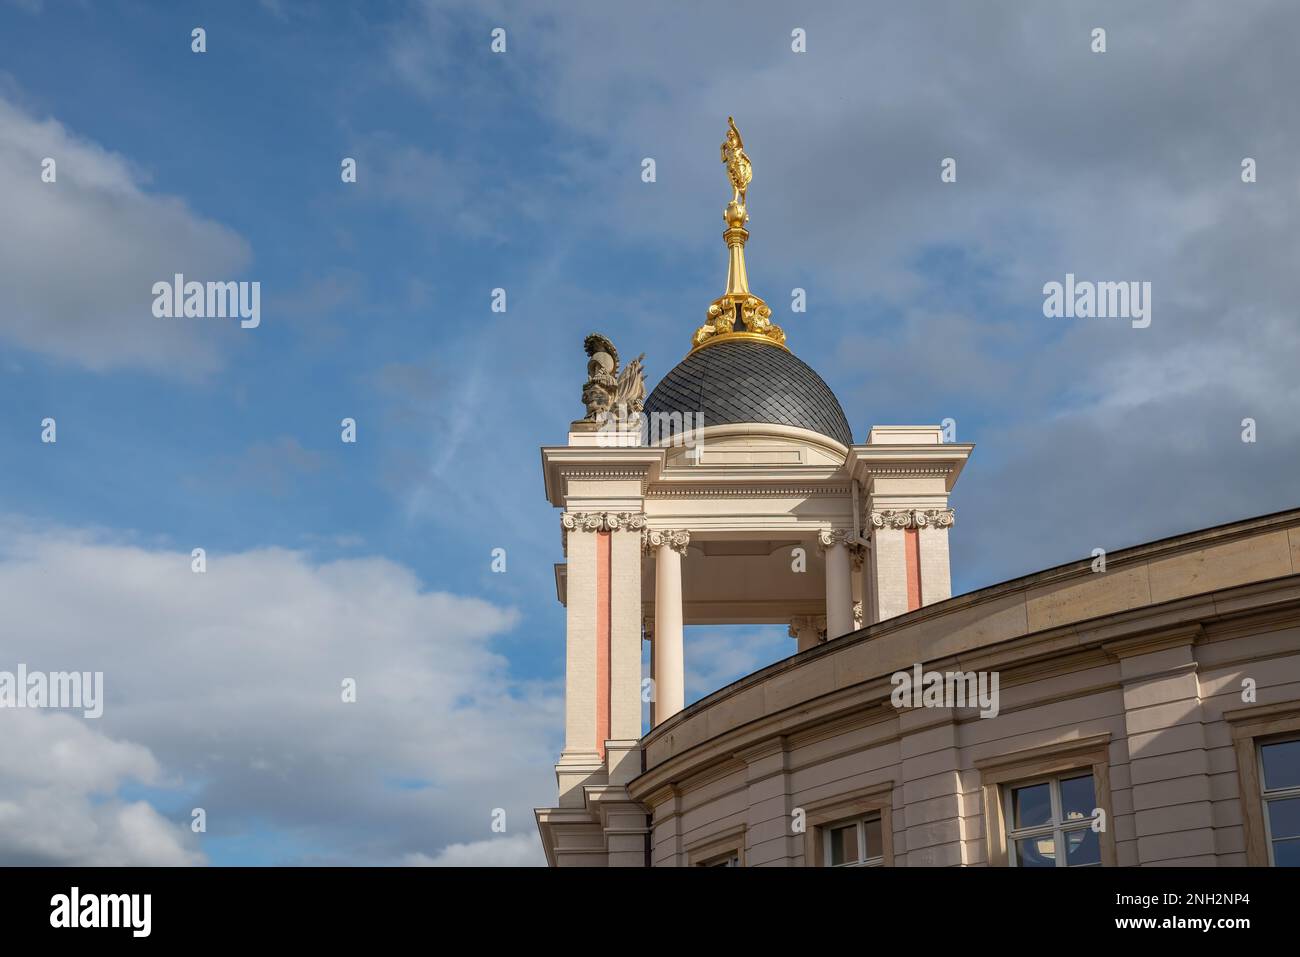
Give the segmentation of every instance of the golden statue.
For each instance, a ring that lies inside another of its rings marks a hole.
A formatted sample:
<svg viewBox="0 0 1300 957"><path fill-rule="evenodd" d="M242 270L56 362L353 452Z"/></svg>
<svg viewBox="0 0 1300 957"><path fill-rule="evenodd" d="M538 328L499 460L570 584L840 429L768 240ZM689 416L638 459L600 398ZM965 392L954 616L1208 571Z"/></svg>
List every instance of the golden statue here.
<svg viewBox="0 0 1300 957"><path fill-rule="evenodd" d="M693 349L699 349L713 342L741 338L769 343L785 347L785 335L782 329L771 322L771 310L763 300L750 292L743 250L749 234L745 226L749 218L745 205L747 189L752 180L752 164L744 149L743 141L732 117L728 117L728 129L720 149L721 160L726 165L729 180L733 188L733 197L722 214L728 228L722 234L730 252L725 293L709 306L705 324L697 329L692 339Z"/></svg>
<svg viewBox="0 0 1300 957"><path fill-rule="evenodd" d="M752 180L752 164L743 147L743 141L732 117L728 116L728 131L720 148L721 160L727 167L729 179L733 188L733 202L743 207L745 201L747 188Z"/></svg>

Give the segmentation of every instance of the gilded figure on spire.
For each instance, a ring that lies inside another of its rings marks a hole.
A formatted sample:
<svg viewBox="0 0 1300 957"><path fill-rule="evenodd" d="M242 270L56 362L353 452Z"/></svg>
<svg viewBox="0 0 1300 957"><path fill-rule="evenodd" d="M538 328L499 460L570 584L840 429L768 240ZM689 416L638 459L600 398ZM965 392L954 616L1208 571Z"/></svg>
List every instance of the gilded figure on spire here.
<svg viewBox="0 0 1300 957"><path fill-rule="evenodd" d="M771 310L764 301L749 290L744 254L744 246L749 234L745 226L749 218L745 205L748 187L752 180L752 165L733 117L728 117L728 128L720 148L721 159L726 167L734 195L722 214L728 228L722 234L730 252L725 293L713 302L708 309L705 324L697 329L692 340L693 348L697 349L718 341L741 338L785 346L785 335L781 328L770 321Z"/></svg>
<svg viewBox="0 0 1300 957"><path fill-rule="evenodd" d="M744 206L747 188L752 179L752 164L743 147L743 141L732 117L728 117L728 129L723 143L720 148L721 160L727 167L728 176L733 188L733 203Z"/></svg>

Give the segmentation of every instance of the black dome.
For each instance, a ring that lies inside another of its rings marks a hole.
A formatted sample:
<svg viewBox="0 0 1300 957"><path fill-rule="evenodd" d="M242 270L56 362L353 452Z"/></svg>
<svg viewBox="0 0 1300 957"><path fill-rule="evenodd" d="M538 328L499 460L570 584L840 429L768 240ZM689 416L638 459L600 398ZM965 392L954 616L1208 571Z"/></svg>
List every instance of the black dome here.
<svg viewBox="0 0 1300 957"><path fill-rule="evenodd" d="M853 443L846 416L834 394L816 372L786 349L765 343L738 339L715 342L693 352L663 377L644 403L646 413L702 413L702 427L724 424L761 423L798 427L821 433L847 446Z"/></svg>

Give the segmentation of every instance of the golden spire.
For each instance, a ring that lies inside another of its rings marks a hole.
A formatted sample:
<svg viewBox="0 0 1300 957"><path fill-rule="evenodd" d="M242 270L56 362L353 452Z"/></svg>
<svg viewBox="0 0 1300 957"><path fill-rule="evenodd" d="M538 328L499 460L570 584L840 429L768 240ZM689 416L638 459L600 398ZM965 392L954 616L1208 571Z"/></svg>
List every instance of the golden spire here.
<svg viewBox="0 0 1300 957"><path fill-rule="evenodd" d="M693 338L693 350L726 339L748 339L784 346L785 335L781 328L770 322L771 310L763 300L750 292L744 256L744 246L748 238L746 200L747 189L753 177L752 166L733 118L729 117L726 136L720 148L721 160L726 166L734 195L723 213L727 228L722 235L730 251L725 293L710 305L705 324L697 330Z"/></svg>

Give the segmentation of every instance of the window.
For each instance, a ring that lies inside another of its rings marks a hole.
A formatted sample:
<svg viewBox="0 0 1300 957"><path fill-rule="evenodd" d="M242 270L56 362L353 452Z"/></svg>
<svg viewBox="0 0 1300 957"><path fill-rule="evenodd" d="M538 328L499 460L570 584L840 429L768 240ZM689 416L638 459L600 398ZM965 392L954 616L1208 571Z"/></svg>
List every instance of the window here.
<svg viewBox="0 0 1300 957"><path fill-rule="evenodd" d="M1231 728L1235 751L1244 837L1245 863L1249 866L1300 866L1300 703L1293 701L1256 705L1224 712L1223 718Z"/></svg>
<svg viewBox="0 0 1300 957"><path fill-rule="evenodd" d="M852 791L827 798L798 803L805 813L803 864L810 867L893 866L892 814L895 786L893 781L881 781Z"/></svg>
<svg viewBox="0 0 1300 957"><path fill-rule="evenodd" d="M1109 779L1109 733L1101 733L1012 752L998 752L974 762L981 779L985 849L989 866L1044 867L1117 866L1117 855ZM1099 810L1100 831L1093 831L1094 813Z"/></svg>
<svg viewBox="0 0 1300 957"><path fill-rule="evenodd" d="M1058 776L1039 781L1005 786L1006 798L1005 819L1008 823L1008 864L1019 867L1060 867L1099 866L1101 862L1099 834L1092 829L1096 799L1093 775L1088 773Z"/></svg>
<svg viewBox="0 0 1300 957"><path fill-rule="evenodd" d="M1270 865L1282 867L1300 866L1300 738L1260 743L1258 748L1262 786L1261 792Z"/></svg>
<svg viewBox="0 0 1300 957"><path fill-rule="evenodd" d="M836 823L823 828L824 867L880 866L884 865L884 856L882 822L880 813L874 813L858 819Z"/></svg>

